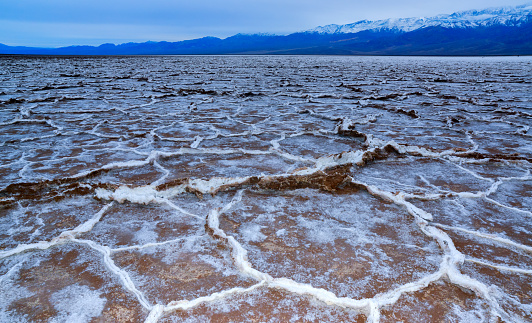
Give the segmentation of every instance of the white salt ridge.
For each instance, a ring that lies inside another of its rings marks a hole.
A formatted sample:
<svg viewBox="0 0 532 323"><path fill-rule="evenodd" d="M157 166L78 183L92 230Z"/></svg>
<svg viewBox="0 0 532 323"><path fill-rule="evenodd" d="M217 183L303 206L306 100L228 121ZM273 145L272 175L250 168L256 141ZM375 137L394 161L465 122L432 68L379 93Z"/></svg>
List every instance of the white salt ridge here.
<svg viewBox="0 0 532 323"><path fill-rule="evenodd" d="M346 308L350 308L363 311L368 316L368 322L379 322L380 314L374 301L370 299L355 300L350 298L339 298L333 293L324 289L312 287L311 285L298 283L286 278L277 278L268 283L267 285L273 288L278 288L293 293L301 295L308 295L312 296L328 305L333 305Z"/></svg>
<svg viewBox="0 0 532 323"><path fill-rule="evenodd" d="M401 154L416 155L424 157L436 158L445 157L449 156L456 153L454 149L450 149L439 152L434 152L425 148L417 146L399 144L393 140L387 141L382 140L374 137L373 135L369 134L365 144L369 147L384 147L388 145L392 146L396 150ZM465 152L472 152L469 150Z"/></svg>
<svg viewBox="0 0 532 323"><path fill-rule="evenodd" d="M219 216L220 214L218 210L215 209L210 211L207 220L207 224L214 234L215 235L227 241L232 250L232 256L238 269L243 273L259 281L271 281L272 277L266 274L260 272L255 269L253 269L247 258L247 251L231 236L227 236L224 231L219 228ZM228 209L227 205L224 209Z"/></svg>
<svg viewBox="0 0 532 323"><path fill-rule="evenodd" d="M114 262L111 257L111 249L108 247L100 245L90 240L86 240L72 239L72 241L82 244L85 244L99 252L103 255L103 259L106 266L110 271L120 278L124 287L135 295L140 304L145 308L151 311L152 305L148 301L145 296L135 285L127 272L118 267Z"/></svg>
<svg viewBox="0 0 532 323"><path fill-rule="evenodd" d="M490 304L492 316L506 319L507 315L500 307L495 298L493 298L488 287L482 283L464 274L460 273L458 266L465 261L465 256L457 250L449 236L442 231L432 226L424 226L423 230L426 234L436 240L444 251L446 255L440 268L439 272L447 277L451 283L472 291L480 297L486 300Z"/></svg>
<svg viewBox="0 0 532 323"><path fill-rule="evenodd" d="M360 182L356 181L351 177L352 182L356 184L364 186L370 194L374 195L388 201L404 207L407 209L408 213L412 215L418 221L422 223L433 220L433 215L417 207L411 203L406 201L404 196L409 196L401 192L394 194L390 192L383 191L375 186Z"/></svg>
<svg viewBox="0 0 532 323"><path fill-rule="evenodd" d="M213 194L217 192L221 187L229 185L233 185L243 183L251 177L231 178L214 177L208 180L197 179L191 180L187 183L189 187L204 194Z"/></svg>
<svg viewBox="0 0 532 323"><path fill-rule="evenodd" d="M183 214L202 220L205 218L192 213L191 213L178 206L169 200L167 199L166 198L163 202L170 206L172 208ZM183 193L181 192L183 191L179 191L179 194ZM172 194L170 194L168 195L174 196L176 196Z"/></svg>
<svg viewBox="0 0 532 323"><path fill-rule="evenodd" d="M184 186L173 188L160 192L156 190L153 186L144 186L131 188L127 186L120 186L113 192L108 190L99 188L95 190L96 197L100 199L113 200L119 203L123 203L128 202L146 205L153 203L154 204L165 204L183 214L197 218L202 220L204 218L189 212L178 206L169 200L169 198L176 196L185 192Z"/></svg>
<svg viewBox="0 0 532 323"><path fill-rule="evenodd" d="M58 135L58 133L54 133L56 134L51 135L35 137L31 137L25 138L20 140L21 143L37 140L43 139L52 138Z"/></svg>
<svg viewBox="0 0 532 323"><path fill-rule="evenodd" d="M311 174L319 170L324 170L331 167L349 164L360 164L364 155L364 151L358 150L356 151L347 152L337 155L333 155L324 157L320 157L316 162L316 166L314 168L310 168L306 171L299 172L302 174ZM377 148L373 148L367 151L373 151Z"/></svg>
<svg viewBox="0 0 532 323"><path fill-rule="evenodd" d="M115 265L110 256L111 252L111 249L105 246L99 245L92 241L75 239L81 233L89 232L100 219L107 210L111 207L113 203L110 203L103 208L90 220L80 225L73 230L65 231L49 242L42 242L25 245L20 245L11 250L0 252L0 259L31 250L43 250L51 247L69 242L75 242L87 245L103 254L104 262L108 268L110 270L120 278L125 288L135 294L141 305L148 309L152 308L142 292L137 289L127 273ZM75 315L80 315L79 310L68 319L76 320L81 319Z"/></svg>
<svg viewBox="0 0 532 323"><path fill-rule="evenodd" d="M490 295L489 288L480 282L472 278L461 273L457 267L465 261L465 256L456 249L451 239L442 231L428 224L425 220L432 221L432 215L420 209L405 201L404 198L397 198L397 195L382 191L373 186L353 181L355 183L366 186L369 192L384 199L406 207L410 214L418 219L417 223L426 234L439 242L446 255L440 267L439 272L420 281L421 285L415 284L412 286L425 287L431 282L440 279L445 275L454 284L473 291L480 297L488 301L491 306L492 316L504 318L508 315L502 310L495 299ZM393 303L398 300L398 296L393 298Z"/></svg>
<svg viewBox="0 0 532 323"><path fill-rule="evenodd" d="M253 268L247 258L247 252L234 237L226 235L224 231L219 228L219 216L230 209L235 204L241 200L243 191L239 191L232 201L223 208L220 212L215 209L210 211L207 221L209 228L213 230L214 234L219 237L227 240L232 250L232 256L238 269L243 273L261 282L265 282L269 286L275 288L280 288L297 294L310 295L328 304L332 304L344 307L348 307L356 309L366 309L368 313L368 317L374 322L378 322L379 314L374 312L375 307L373 306L371 301L366 300L358 301L346 298L339 298L331 292L321 289L315 288L308 284L302 284L286 278L274 278Z"/></svg>
<svg viewBox="0 0 532 323"><path fill-rule="evenodd" d="M444 274L453 282L465 288L471 289L490 302L494 308L492 314L501 317L501 312L496 302L489 294L487 287L475 280L460 273L456 268L456 264L461 263L465 260L464 256L449 244L450 239L441 231L434 231L432 227L424 229L429 235L438 240L449 249L450 253L442 265L438 273L429 276L415 283L410 283L383 296L376 302L366 300L358 301L337 298L333 293L304 284L297 283L285 278L275 279L268 275L253 269L247 258L247 252L234 238L225 234L219 227L219 218L220 213L216 210L211 210L208 217L207 223L216 235L227 240L232 249L232 254L238 269L243 273L262 282L268 282L268 286L280 288L297 293L311 295L327 303L359 309L364 309L371 321L378 322L380 315L378 311L378 306L390 305L397 301L401 293L414 291L424 288L431 282L439 280ZM414 216L419 224L425 225L427 221L432 221L432 215L407 202L404 197L410 197L404 193L394 194L380 190L374 186L352 181L365 186L371 194L376 195L384 199L405 207L410 214ZM311 173L334 165L349 164L356 164L360 162L363 155L362 151L345 153L340 156L331 156L319 159L316 169L307 169L299 173ZM132 189L122 189L126 194L120 191L113 194L107 193L106 196L111 196L116 200L127 199L131 201L137 200L141 203L157 202L157 193L152 187L146 192L145 188L138 192L144 197L135 197L137 192L130 194ZM200 191L212 193L224 185L244 182L248 178L228 179L215 178L208 181L196 181L193 186ZM240 192L235 199L223 209L222 214L242 198ZM150 315L150 321L161 315L160 306L153 309L154 316ZM479 194L467 194L463 197L479 197ZM527 274L526 270L510 268ZM420 153L428 153L422 149Z"/></svg>
<svg viewBox="0 0 532 323"><path fill-rule="evenodd" d="M91 219L84 223L80 225L74 229L62 232L59 236L54 238L48 242L42 241L37 243L29 244L20 244L15 248L10 250L6 250L0 251L0 259L2 259L13 255L32 250L43 250L47 249L56 245L63 244L74 240L78 236L83 233L89 232L94 226L101 218L107 210L111 207L113 203L109 203L104 207Z"/></svg>
<svg viewBox="0 0 532 323"><path fill-rule="evenodd" d="M164 173L165 174L149 186L156 187L159 185L164 183L164 182L170 174L170 171L163 167L155 160L154 159L153 164L157 169L158 169Z"/></svg>
<svg viewBox="0 0 532 323"><path fill-rule="evenodd" d="M110 249L111 252L120 252L132 250L140 250L167 245L170 245L179 242L188 241L186 240L192 241L196 239L198 237L186 237L184 238L180 238L169 240L167 240L163 242L152 242L141 245L136 245L124 247L119 247Z"/></svg>
<svg viewBox="0 0 532 323"><path fill-rule="evenodd" d="M434 223L433 225L449 230L458 231L470 234L478 237L495 241L532 253L532 247L517 243L509 239L503 238L493 234L486 233L475 231L464 229L459 227L455 227L442 224Z"/></svg>
<svg viewBox="0 0 532 323"><path fill-rule="evenodd" d="M158 304L153 307L145 321L145 323L155 323L163 316L165 312L171 312L177 310L185 310L193 308L203 303L215 302L215 301L223 299L236 294L242 294L251 292L259 287L264 286L264 281L247 288L240 288L238 287L223 291L214 293L208 296L200 297L190 301L187 300L173 301L165 305Z"/></svg>
<svg viewBox="0 0 532 323"><path fill-rule="evenodd" d="M201 142L204 138L200 136L196 136L194 139L194 140L191 145L191 148L198 148L198 146L199 146Z"/></svg>
<svg viewBox="0 0 532 323"><path fill-rule="evenodd" d="M473 258L466 258L465 261L466 261L478 264L496 269L503 272L510 272L522 274L532 275L532 270L513 267L503 265L499 265L480 260Z"/></svg>
<svg viewBox="0 0 532 323"><path fill-rule="evenodd" d="M279 143L287 138L285 132L281 133L280 138L276 139L270 141L271 146L269 151L279 156L288 160L297 161L305 163L310 163L310 164L314 163L314 160L309 158L300 157L300 156L293 155L282 150ZM299 136L305 134L303 133L298 133L293 135L294 136Z"/></svg>
<svg viewBox="0 0 532 323"><path fill-rule="evenodd" d="M487 197L485 197L486 201L487 201L495 205L520 213L524 214L528 216L532 216L532 212L525 210L520 209L515 207L505 205L499 202Z"/></svg>
<svg viewBox="0 0 532 323"><path fill-rule="evenodd" d="M431 283L445 276L452 282L460 286L473 291L486 300L492 305L492 314L496 317L500 317L505 314L500 309L497 302L490 295L487 286L459 272L456 266L464 262L465 258L461 253L457 251L449 237L441 231L433 227L426 227L426 221L417 222L421 224L425 233L438 241L446 253L438 272L430 275L418 281L406 284L394 290L370 299L355 300L348 298L340 298L330 291L313 287L308 284L302 284L286 278L274 278L253 268L247 259L247 251L231 236L227 236L224 231L219 228L219 216L228 210L242 199L242 190L220 211L214 209L210 212L207 221L209 228L213 230L214 235L227 240L232 250L233 258L238 269L245 274L272 288L278 288L301 295L310 295L327 304L360 310L367 315L369 322L380 322L380 307L394 304L403 293L418 291L426 287ZM416 217L427 216L417 208L408 208L409 203L400 198L396 198L391 194L372 187L370 192L400 205L406 206L409 212ZM155 322L161 316L163 311L172 311L170 304L164 307L154 307L147 322ZM211 295L209 299L217 299L222 295L234 293L235 289L228 291ZM194 302L184 301L176 303L184 306L194 306ZM202 298L201 302L207 301L207 298ZM198 298L196 303L200 303Z"/></svg>
<svg viewBox="0 0 532 323"><path fill-rule="evenodd" d="M309 158L306 158L293 155L280 150L271 149L275 154L285 159L293 161L297 161L305 163L313 163L313 160Z"/></svg>
<svg viewBox="0 0 532 323"><path fill-rule="evenodd" d="M156 189L150 186L145 186L132 188L125 186L121 186L113 192L103 189L99 188L95 190L96 197L100 199L113 200L122 203L128 201L133 203L142 204L146 205L152 203L162 203L162 198L159 193Z"/></svg>
<svg viewBox="0 0 532 323"><path fill-rule="evenodd" d="M40 119L24 119L16 118L8 122L0 123L0 126L10 125L20 123L42 123L46 124L51 125L51 121L50 120Z"/></svg>

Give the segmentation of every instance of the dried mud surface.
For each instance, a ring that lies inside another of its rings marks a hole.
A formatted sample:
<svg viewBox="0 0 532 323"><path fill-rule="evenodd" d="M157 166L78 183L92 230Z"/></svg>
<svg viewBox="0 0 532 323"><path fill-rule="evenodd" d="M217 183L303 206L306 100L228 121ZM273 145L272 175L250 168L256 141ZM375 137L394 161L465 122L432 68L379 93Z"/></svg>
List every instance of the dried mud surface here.
<svg viewBox="0 0 532 323"><path fill-rule="evenodd" d="M530 58L241 57L13 57L0 57L0 316L0 322L532 322L532 137L532 62Z"/></svg>

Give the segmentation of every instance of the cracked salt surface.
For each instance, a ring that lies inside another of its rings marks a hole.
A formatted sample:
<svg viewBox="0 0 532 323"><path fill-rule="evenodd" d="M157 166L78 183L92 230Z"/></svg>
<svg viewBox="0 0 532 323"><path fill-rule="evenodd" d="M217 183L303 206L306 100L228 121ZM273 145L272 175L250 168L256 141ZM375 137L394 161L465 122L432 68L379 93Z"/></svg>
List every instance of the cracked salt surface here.
<svg viewBox="0 0 532 323"><path fill-rule="evenodd" d="M529 129L532 120L530 58L246 57L103 57L99 58L5 57L0 59L0 290L0 322L78 322L101 321L130 322L395 322L399 321L456 322L531 322L532 310L531 145Z"/></svg>

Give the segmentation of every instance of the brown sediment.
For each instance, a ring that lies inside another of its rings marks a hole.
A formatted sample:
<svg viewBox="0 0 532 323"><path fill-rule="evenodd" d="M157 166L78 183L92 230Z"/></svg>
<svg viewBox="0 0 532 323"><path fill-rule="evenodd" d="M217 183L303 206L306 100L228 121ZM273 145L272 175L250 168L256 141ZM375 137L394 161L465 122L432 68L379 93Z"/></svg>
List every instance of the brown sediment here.
<svg viewBox="0 0 532 323"><path fill-rule="evenodd" d="M268 119L268 116L260 115L253 115L247 114L249 115L240 115L232 117L233 119L238 120L242 122L244 122L248 124L258 124Z"/></svg>
<svg viewBox="0 0 532 323"><path fill-rule="evenodd" d="M53 306L48 298L49 295L40 294L17 300L12 303L9 309L11 311L13 311L22 316L35 322L47 322L58 314L57 310Z"/></svg>
<svg viewBox="0 0 532 323"><path fill-rule="evenodd" d="M489 196L497 200L500 195L505 196L506 203L514 207L527 210L532 211L532 208L528 202L530 197L530 192L532 192L532 181L529 180L528 182L523 182L518 184L518 188L512 192L510 196L504 194L500 192L496 192L496 193Z"/></svg>
<svg viewBox="0 0 532 323"><path fill-rule="evenodd" d="M189 178L180 178L161 184L156 187L157 190L164 190L174 187L182 185L188 182L189 180Z"/></svg>
<svg viewBox="0 0 532 323"><path fill-rule="evenodd" d="M24 288L35 294L26 298L22 298L12 303L9 309L34 322L45 322L58 314L51 300L53 294L68 286L77 285L86 286L92 290L97 291L106 301L103 313L98 319L102 319L112 314L116 314L137 319L144 319L146 315L132 294L124 290L120 284L112 279L104 270L100 255L82 246L69 246L56 251L51 251L50 255L45 258L36 267L21 269L19 278L13 282L17 285ZM94 259L86 259L87 254L94 254ZM113 316L113 321L118 318Z"/></svg>
<svg viewBox="0 0 532 323"><path fill-rule="evenodd" d="M503 160L514 161L526 161L532 164L532 158L521 156L517 153L511 154L499 154L495 153L491 154L487 154L478 152L467 152L463 153L456 153L452 155L463 158L480 159L487 159L491 162L499 162Z"/></svg>
<svg viewBox="0 0 532 323"><path fill-rule="evenodd" d="M244 179L240 182L221 186L210 194L214 195L219 192L241 188L250 187L257 187L261 189L276 190L288 190L306 188L311 188L318 189L330 192L342 192L357 191L366 187L350 182L351 169L354 164L345 164L347 165L334 166L321 171L317 171L308 175L265 176L266 177L251 176ZM356 164L359 166L363 166L376 160L388 159L392 155L399 155L399 152L391 145L386 145L385 147L367 151L363 155L361 161ZM201 191L187 185L189 180L188 178L180 178L160 185L156 189L166 189L181 185L186 185L186 191L193 193L199 197L203 196ZM344 152L336 155L331 155L341 159Z"/></svg>
<svg viewBox="0 0 532 323"><path fill-rule="evenodd" d="M532 312L523 307L517 306L517 302L524 305L530 306L532 303L532 297L530 281L530 275L515 273L504 271L474 263L467 262L461 266L462 272L488 285L495 286L507 295L499 300L498 303L505 312L510 314L514 318L519 318L515 321L532 322Z"/></svg>
<svg viewBox="0 0 532 323"><path fill-rule="evenodd" d="M422 265L413 259L424 259L431 254L438 253L437 248L432 252L422 248L429 241L416 227L410 225L410 220L406 212L394 218L393 224L377 223L365 230L350 222L334 218L340 230L368 232L369 237L381 237L385 240L381 243L361 242L357 243L347 238L335 238L330 241L315 241L312 236L320 230L312 233L301 226L300 221L304 219L318 224L331 218L326 210L320 208L324 199L332 202L331 209L350 199L369 202L372 208L379 209L377 213L367 217L375 217L395 209L394 205L387 204L365 193L361 193L344 196L328 193L315 193L322 197L283 193L273 193L275 197L284 198L287 204L281 202L279 208L265 207L269 214L275 214L275 218L270 220L261 212L252 207L263 204L270 205L268 198L273 194L261 190L246 192L241 201L248 207L244 210L236 210L220 216L220 228L240 241L245 239L238 230L248 224L259 225L262 239L246 241L243 248L248 249L248 257L253 267L274 277L286 277L301 283L308 283L317 288L324 288L342 297L369 298L390 288L390 284L401 284L412 280L413 276L421 272L430 272L437 269L436 264ZM402 228L408 228L408 235L415 239L415 246L405 247L402 237L405 233ZM393 272L393 277L374 271L376 262L388 269L384 272ZM298 205L306 204L310 210L298 211ZM359 281L366 282L353 287Z"/></svg>
<svg viewBox="0 0 532 323"><path fill-rule="evenodd" d="M226 131L232 134L238 134L246 132L246 131L250 130L250 126L235 122L231 120L224 120L224 122L213 122L211 125L216 128L222 130Z"/></svg>
<svg viewBox="0 0 532 323"><path fill-rule="evenodd" d="M0 101L0 105L5 106L3 105L12 104L22 103L26 102L26 100L22 98L11 98L9 99L4 101Z"/></svg>
<svg viewBox="0 0 532 323"><path fill-rule="evenodd" d="M197 89L185 88L181 88L177 90L176 94L182 96L186 96L195 94L212 95L224 95L228 94L226 92L222 92L218 93L217 91L212 90L208 90L201 88Z"/></svg>
<svg viewBox="0 0 532 323"><path fill-rule="evenodd" d="M490 317L490 311L489 304L478 298L473 294L466 291L443 280L440 280L419 291L403 294L395 304L385 307L381 311L381 322L385 323L392 322L449 322L460 318L452 315L457 307L460 311L479 311L486 317Z"/></svg>
<svg viewBox="0 0 532 323"><path fill-rule="evenodd" d="M97 289L101 288L104 283L105 279L89 272L87 268L91 266L91 262L84 262L76 267L71 266L80 260L82 254L91 253L90 251L82 250L87 248L76 246L76 249L70 247L65 251L52 251L50 258L41 263L36 267L20 271L21 286L25 286L32 291L38 291L41 284L46 284L49 290L59 289L67 285L84 280L90 283L93 288ZM100 256L96 254L96 259L99 260Z"/></svg>
<svg viewBox="0 0 532 323"><path fill-rule="evenodd" d="M354 125L350 125L346 130L339 127L338 132L339 135L344 136L358 138L362 138L365 142L367 139L367 135L364 133L354 130Z"/></svg>
<svg viewBox="0 0 532 323"><path fill-rule="evenodd" d="M274 228L261 230L267 237L263 242L249 242L249 245L254 247L252 252L248 255L253 267L267 273L276 278L285 277L296 280L301 283L308 283L317 288L323 288L334 293L339 297L369 298L389 290L391 285L395 286L412 281L415 274L435 270L436 266L419 266L412 262L412 257L421 259L428 254L420 248L414 250L402 247L402 243L398 241L397 245L385 244L362 244L358 248L353 246L345 239L336 239L329 243L317 243L311 240L306 232L293 230L298 226L295 217L286 214L287 218L283 223L276 223ZM374 265L376 261L374 257L379 258L380 266L395 273L392 278L374 271ZM287 229L284 238L277 237L275 230ZM359 281L367 282L354 287L349 287ZM224 224L223 227L231 234L235 234ZM360 249L367 251L363 254L358 253ZM392 232L393 227L386 230ZM222 222L227 221L224 216Z"/></svg>
<svg viewBox="0 0 532 323"><path fill-rule="evenodd" d="M265 151L269 150L271 146L270 141L276 138L276 136L268 136L268 138L261 138L260 139L261 135L244 135L240 136L228 137L221 136L211 139L205 139L201 142L200 147L203 148L230 149L260 150Z"/></svg>
<svg viewBox="0 0 532 323"><path fill-rule="evenodd" d="M405 110L401 108L391 108L390 111L391 111L403 114L413 118L419 118L419 116L416 110L413 109L409 110Z"/></svg>
<svg viewBox="0 0 532 323"><path fill-rule="evenodd" d="M360 189L365 189L365 186L360 185L350 182L350 175L353 164L345 164L347 165L335 166L307 175L292 175L276 177L273 176L260 178L258 181L254 178L245 184L252 185L256 182L257 187L262 189L277 190L286 190L306 188L311 188L331 192L339 192L356 191ZM395 147L387 144L385 147L367 151L363 155L361 159L356 165L363 166L376 160L388 159L391 154L399 154ZM344 153L341 153L334 156L340 159Z"/></svg>
<svg viewBox="0 0 532 323"><path fill-rule="evenodd" d="M470 192L474 191L479 188L477 183L467 183L469 182L462 183L458 183L450 181L445 178L436 178L438 179L433 179L430 181L432 185L443 188L445 190L453 192ZM448 193L448 195L452 195L450 194Z"/></svg>
<svg viewBox="0 0 532 323"><path fill-rule="evenodd" d="M169 254L162 249L154 250L150 253L131 251L115 252L112 257L116 265L125 269L137 282L139 288L144 291L149 298L165 304L170 302L210 295L215 292L219 292L236 287L248 287L256 282L244 278L235 272L231 273L225 272L224 268L218 268L209 262L214 261L218 262L218 266L222 266L228 269L233 265L227 260L231 259L223 254L228 250L217 246L221 243L214 241L212 245L195 252L185 251L178 249ZM176 258L169 261L163 259L168 256ZM202 256L208 257L209 261L202 260Z"/></svg>
<svg viewBox="0 0 532 323"><path fill-rule="evenodd" d="M245 98L249 97L260 96L266 95L264 94L259 92L255 93L250 91L248 92L242 93L237 96L240 97L247 97Z"/></svg>
<svg viewBox="0 0 532 323"><path fill-rule="evenodd" d="M339 87L341 86L349 89L352 91L362 93L360 92L364 92L364 90L360 87L356 85L344 84L340 84L342 85L339 85Z"/></svg>
<svg viewBox="0 0 532 323"><path fill-rule="evenodd" d="M261 263L266 262L269 268L260 268L276 278L281 277L296 278L299 282L310 283L314 279L318 280L312 283L313 287L326 289L338 293L335 289L335 284L348 281L358 281L368 276L372 276L370 259L356 255L355 248L339 238L330 244L317 244L309 240L304 232L289 232L290 238L298 244L289 245L282 239L276 237L275 232L262 231L269 233L264 242L250 242L261 252L250 254L250 261L257 266ZM383 289L376 287L371 290L358 286L356 292L361 294L357 297L372 297ZM276 226L275 230L284 229L290 230L298 224L292 218L281 225ZM311 269L312 274L300 274L302 265L306 269ZM320 278L327 273L329 278L326 284ZM343 291L337 297L352 297Z"/></svg>
<svg viewBox="0 0 532 323"><path fill-rule="evenodd" d="M386 95L380 96L372 96L367 99L378 100L383 100L381 101L387 100L394 99L403 95L399 93L391 93Z"/></svg>
<svg viewBox="0 0 532 323"><path fill-rule="evenodd" d="M387 145L382 148L375 148L374 150L370 150L363 153L363 156L361 162L357 163L358 166L363 166L373 161L378 160L383 160L389 158L391 155L396 156L400 156L401 154L394 146L390 145Z"/></svg>
<svg viewBox="0 0 532 323"><path fill-rule="evenodd" d="M10 248L14 248L19 244L27 243L28 237L32 236L41 241L48 241L60 235L62 232L73 229L92 216L101 209L104 204L91 199L87 200L82 200L78 198L66 199L60 204L53 201L34 200L19 201L14 209L7 207L0 207L0 219L12 212L17 215L15 218L11 217L15 223L20 223L21 226L10 232L4 231L0 232L0 250L4 250Z"/></svg>
<svg viewBox="0 0 532 323"><path fill-rule="evenodd" d="M232 295L223 300L211 303L205 303L188 310L179 310L171 312L161 318L160 323L166 323L190 319L194 320L225 323L234 322L270 322L273 317L275 322L318 322L359 323L366 322L366 316L358 312L341 307L331 306L315 301L312 297L304 295L294 295L279 289L267 288L261 288L245 293Z"/></svg>
<svg viewBox="0 0 532 323"><path fill-rule="evenodd" d="M325 171L321 171L308 175L292 175L281 177L267 177L260 179L257 183L257 187L261 189L276 190L289 190L305 188L312 188L332 192L336 192L342 185L341 189L355 188L351 183L347 183L349 176L349 171L352 165L347 165L343 166L337 166Z"/></svg>
<svg viewBox="0 0 532 323"><path fill-rule="evenodd" d="M52 180L47 180L31 183L19 183L11 184L0 191L0 205L10 206L14 203L13 199L17 201L25 200L52 199L58 201L68 197L79 195L85 195L93 193L96 188L115 189L119 186L115 184L101 183L91 184L82 182L82 180L95 177L107 171L105 170L96 170L91 172L82 178L60 178Z"/></svg>
<svg viewBox="0 0 532 323"><path fill-rule="evenodd" d="M147 316L147 310L140 306L137 300L132 297L132 295L126 292L119 286L115 286L108 289L101 295L107 299L103 312L100 316L92 319L91 322L99 322L103 323L112 322L139 322L145 320Z"/></svg>
<svg viewBox="0 0 532 323"><path fill-rule="evenodd" d="M158 235L159 239L171 239L186 233L191 232L196 229L193 224L185 223L179 223L158 222L154 230Z"/></svg>
<svg viewBox="0 0 532 323"><path fill-rule="evenodd" d="M117 180L108 180L113 184L117 184L131 186L144 186L156 181L161 175L162 177L161 171L157 169L151 163L140 167L132 168L118 168L107 171L107 177L115 177Z"/></svg>
<svg viewBox="0 0 532 323"><path fill-rule="evenodd" d="M520 267L524 266L528 267L532 266L532 261L528 253L521 253L508 246L485 239L475 237L470 235L452 231L446 231L446 232L452 240L457 250L464 254L466 257L470 257L488 263L498 264L502 263L506 266Z"/></svg>

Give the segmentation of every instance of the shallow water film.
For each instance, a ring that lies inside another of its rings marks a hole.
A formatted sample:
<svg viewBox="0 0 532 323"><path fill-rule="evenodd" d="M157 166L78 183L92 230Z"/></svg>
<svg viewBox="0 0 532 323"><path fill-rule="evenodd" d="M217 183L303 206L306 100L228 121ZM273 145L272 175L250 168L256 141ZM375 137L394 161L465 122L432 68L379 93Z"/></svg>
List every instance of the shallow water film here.
<svg viewBox="0 0 532 323"><path fill-rule="evenodd" d="M0 322L532 322L532 137L532 58L216 57L0 57Z"/></svg>

